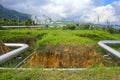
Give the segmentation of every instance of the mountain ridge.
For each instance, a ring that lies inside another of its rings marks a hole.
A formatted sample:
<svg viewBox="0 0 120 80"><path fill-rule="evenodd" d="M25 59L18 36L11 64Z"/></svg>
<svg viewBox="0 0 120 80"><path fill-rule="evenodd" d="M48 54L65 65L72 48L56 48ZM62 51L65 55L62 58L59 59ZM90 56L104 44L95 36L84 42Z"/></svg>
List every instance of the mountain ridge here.
<svg viewBox="0 0 120 80"><path fill-rule="evenodd" d="M31 15L19 12L18 11L6 8L2 5L0 3L0 19L4 19L2 18L7 19L20 19L18 20L23 21L27 19L31 19Z"/></svg>

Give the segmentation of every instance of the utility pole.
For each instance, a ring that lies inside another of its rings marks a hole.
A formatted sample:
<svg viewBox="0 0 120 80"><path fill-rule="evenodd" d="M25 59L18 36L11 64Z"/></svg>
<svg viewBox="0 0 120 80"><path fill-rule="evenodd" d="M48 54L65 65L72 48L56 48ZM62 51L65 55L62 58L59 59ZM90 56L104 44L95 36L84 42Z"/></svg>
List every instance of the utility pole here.
<svg viewBox="0 0 120 80"><path fill-rule="evenodd" d="M18 18L18 27L19 25L19 16Z"/></svg>
<svg viewBox="0 0 120 80"><path fill-rule="evenodd" d="M97 18L97 22L99 23L99 15Z"/></svg>
<svg viewBox="0 0 120 80"><path fill-rule="evenodd" d="M107 20L107 27L111 26L110 25L110 22Z"/></svg>

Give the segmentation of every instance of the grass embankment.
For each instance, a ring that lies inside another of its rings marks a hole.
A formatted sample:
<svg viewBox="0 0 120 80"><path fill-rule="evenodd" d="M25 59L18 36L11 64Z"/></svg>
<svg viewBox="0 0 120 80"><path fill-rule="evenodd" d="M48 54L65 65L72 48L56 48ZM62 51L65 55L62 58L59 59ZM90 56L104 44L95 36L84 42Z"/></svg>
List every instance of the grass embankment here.
<svg viewBox="0 0 120 80"><path fill-rule="evenodd" d="M61 51L61 53L67 52L69 48L69 52L68 52L72 57L68 57L69 61L73 56L76 56L71 53L73 50L73 54L76 50L77 52L77 53L83 51L83 53L82 54L86 60L88 58L85 58L85 57L89 55L83 55L85 53L87 53L92 50L96 52L95 53L102 55L104 52L103 50L98 47L97 43L101 40L120 40L120 35L118 34L111 34L107 32L99 30L33 30L22 29L18 30L0 30L0 40L2 40L4 42L15 42L13 43L17 42L26 43L30 45L30 47L29 51L24 54L21 54L22 57L26 56L35 50L41 55L42 54L47 54L49 57L49 54L47 53L58 51ZM23 71L17 70L19 71L10 70L12 71L6 70L0 70L0 80L120 80L120 69L114 67L110 69L98 67L99 68L90 69L82 71L60 71L56 70L50 71L40 71L36 69L37 70L29 71ZM70 65L67 67L76 67L74 66L70 66ZM46 51L46 52L41 53L41 51ZM66 58L64 55L62 56ZM90 50L88 49L89 47L90 49ZM47 49L48 49L47 52L46 49ZM86 48L88 50L85 50ZM95 55L94 59L96 57ZM7 63L6 66L8 66ZM29 66L28 64L27 68ZM88 46L85 45L90 45ZM53 56L52 59L54 58ZM117 48L116 46L115 48ZM83 48L84 50L82 50ZM52 54L54 53L50 53ZM82 53L78 53L80 54ZM13 61L15 61L14 59ZM95 67L97 67L96 65ZM80 48L80 51L79 50Z"/></svg>
<svg viewBox="0 0 120 80"><path fill-rule="evenodd" d="M93 67L101 65L103 66L104 65L110 66L111 65L118 65L110 60L103 59L105 58L99 55L104 53L103 52L97 45L98 41L103 40L118 40L120 39L120 35L118 34L111 34L107 32L100 30L59 30L61 29L55 30L40 30L34 29L30 30L26 29L22 29L18 30L1 30L0 33L1 37L0 38L3 42L17 42L26 43L30 45L31 46L29 50L30 52L26 54L21 54L23 58L35 50L36 52L36 54L31 58L30 63L28 60L27 66L28 68L30 64L30 67L35 67L35 66L40 67Z"/></svg>
<svg viewBox="0 0 120 80"><path fill-rule="evenodd" d="M35 29L30 30L28 29L18 29L14 30L0 30L0 37L1 35L0 39L4 42L22 42L27 43L30 41L28 40L35 39L37 40L38 49L42 46L40 45L48 44L52 44L56 45L61 43L64 44L68 44L66 43L70 44L72 43L76 44L74 43L81 44L85 44L89 43L96 44L98 41L103 40L118 40L120 39L120 35L118 34L111 34L107 32L100 30L41 30L37 29L39 30Z"/></svg>
<svg viewBox="0 0 120 80"><path fill-rule="evenodd" d="M21 30L17 29L18 30L0 30L0 40L1 40L5 43L24 43L29 44L30 47L28 51L21 54L19 56L23 58L21 59L23 59L29 55L29 54L33 53L37 39L41 39L44 34L44 32L41 32L40 30L40 32L36 30L33 30L33 31L25 29ZM15 58L9 61L4 64L0 65L3 67L14 67L22 60L17 59L19 58Z"/></svg>

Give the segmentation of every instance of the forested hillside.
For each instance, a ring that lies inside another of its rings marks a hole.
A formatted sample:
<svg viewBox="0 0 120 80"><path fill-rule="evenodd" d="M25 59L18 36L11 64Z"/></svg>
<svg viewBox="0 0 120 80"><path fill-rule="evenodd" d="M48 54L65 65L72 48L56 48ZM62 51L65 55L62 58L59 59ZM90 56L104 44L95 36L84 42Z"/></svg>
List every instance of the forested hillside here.
<svg viewBox="0 0 120 80"><path fill-rule="evenodd" d="M4 19L2 18L7 19L19 19L21 21L28 19L30 19L32 17L28 14L26 14L18 12L14 10L8 9L3 6L0 4L0 19Z"/></svg>

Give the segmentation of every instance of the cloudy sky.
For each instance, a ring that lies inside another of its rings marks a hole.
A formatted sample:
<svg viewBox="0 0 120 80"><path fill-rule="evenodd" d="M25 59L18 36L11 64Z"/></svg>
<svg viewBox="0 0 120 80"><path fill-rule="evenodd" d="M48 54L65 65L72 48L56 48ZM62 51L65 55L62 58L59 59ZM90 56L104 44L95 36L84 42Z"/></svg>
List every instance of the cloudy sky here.
<svg viewBox="0 0 120 80"><path fill-rule="evenodd" d="M120 0L0 0L0 4L1 4L5 7L16 10L20 12L28 13L37 16L48 16L55 20L60 19L66 19L75 20L83 22L91 22L98 23L99 20L99 23L106 23L108 21L112 23L113 24L120 24L119 21L120 23Z"/></svg>

